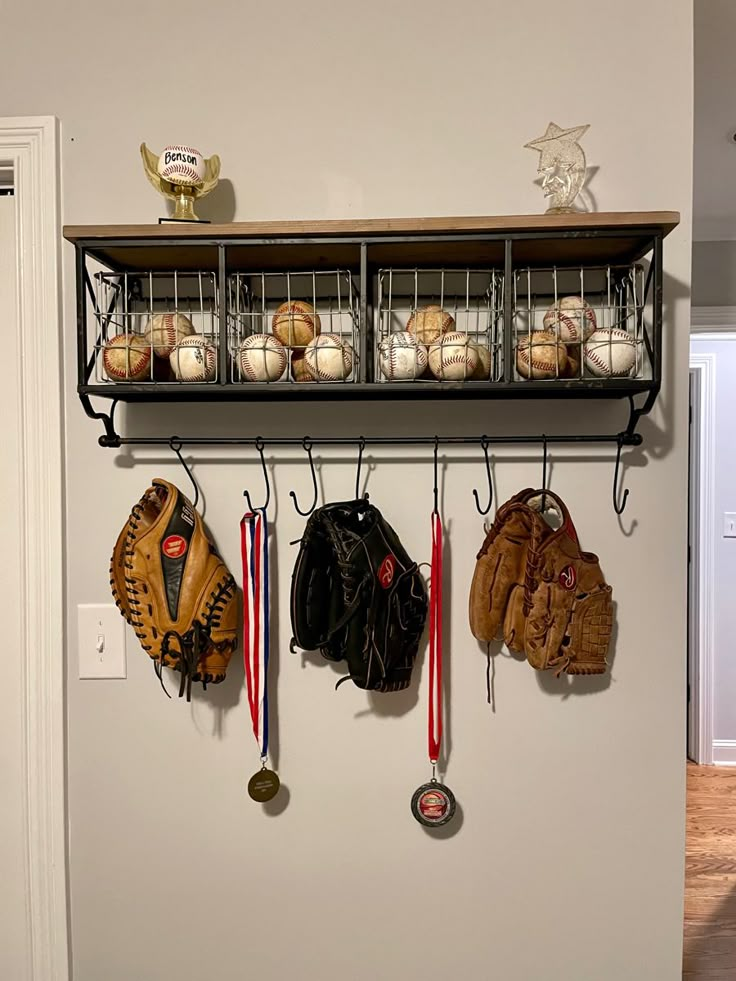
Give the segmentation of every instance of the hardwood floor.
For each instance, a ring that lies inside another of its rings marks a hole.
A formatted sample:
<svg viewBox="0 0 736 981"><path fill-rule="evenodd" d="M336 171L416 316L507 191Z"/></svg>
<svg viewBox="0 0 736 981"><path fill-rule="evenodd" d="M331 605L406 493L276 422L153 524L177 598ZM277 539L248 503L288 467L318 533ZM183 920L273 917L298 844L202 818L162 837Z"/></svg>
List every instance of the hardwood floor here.
<svg viewBox="0 0 736 981"><path fill-rule="evenodd" d="M736 981L736 768L704 767L688 764L687 781L687 835L683 980L688 981Z"/></svg>

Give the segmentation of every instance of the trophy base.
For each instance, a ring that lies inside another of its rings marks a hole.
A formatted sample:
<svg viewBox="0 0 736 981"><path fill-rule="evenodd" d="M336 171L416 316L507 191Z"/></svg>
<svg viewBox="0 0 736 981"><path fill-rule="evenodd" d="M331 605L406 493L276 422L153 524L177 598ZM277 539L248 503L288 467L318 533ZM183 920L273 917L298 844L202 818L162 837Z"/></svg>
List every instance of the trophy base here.
<svg viewBox="0 0 736 981"><path fill-rule="evenodd" d="M211 223L211 221L207 219L201 219L196 217L186 218L164 217L166 218L158 218L158 224L179 223Z"/></svg>
<svg viewBox="0 0 736 981"><path fill-rule="evenodd" d="M552 215L571 214L575 214L577 213L575 209L569 206L567 207L551 207L546 210L545 214Z"/></svg>

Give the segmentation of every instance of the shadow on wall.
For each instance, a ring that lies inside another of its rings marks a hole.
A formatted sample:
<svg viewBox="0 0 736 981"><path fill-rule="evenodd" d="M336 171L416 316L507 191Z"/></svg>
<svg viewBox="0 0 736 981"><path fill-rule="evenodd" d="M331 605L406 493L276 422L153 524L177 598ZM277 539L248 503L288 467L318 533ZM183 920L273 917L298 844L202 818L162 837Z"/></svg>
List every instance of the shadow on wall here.
<svg viewBox="0 0 736 981"><path fill-rule="evenodd" d="M693 901L693 893L698 894L698 887L687 886L690 895L686 912L682 981L719 981L736 977L736 883L730 893L711 916L699 918L697 914L697 901ZM732 877L736 874L736 864L732 861L711 859L706 856L691 856L687 862L687 878L694 877L706 893L717 887L725 875Z"/></svg>

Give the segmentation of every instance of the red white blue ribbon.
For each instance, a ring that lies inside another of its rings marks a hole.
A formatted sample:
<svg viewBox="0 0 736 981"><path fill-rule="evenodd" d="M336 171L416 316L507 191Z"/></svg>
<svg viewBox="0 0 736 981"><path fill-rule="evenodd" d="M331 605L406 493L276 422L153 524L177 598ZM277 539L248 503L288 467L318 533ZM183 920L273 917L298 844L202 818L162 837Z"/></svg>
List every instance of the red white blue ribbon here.
<svg viewBox="0 0 736 981"><path fill-rule="evenodd" d="M259 509L254 512L245 514L241 521L241 543L243 566L243 612L244 616L243 645L246 686L254 736L259 746L261 759L265 762L268 750L268 710L267 681L269 654L269 593L268 570L268 529L265 509Z"/></svg>
<svg viewBox="0 0 736 981"><path fill-rule="evenodd" d="M435 509L432 513L432 547L430 581L429 622L429 675L428 748L429 759L433 766L438 762L442 737L442 576L442 544L443 530L439 513Z"/></svg>

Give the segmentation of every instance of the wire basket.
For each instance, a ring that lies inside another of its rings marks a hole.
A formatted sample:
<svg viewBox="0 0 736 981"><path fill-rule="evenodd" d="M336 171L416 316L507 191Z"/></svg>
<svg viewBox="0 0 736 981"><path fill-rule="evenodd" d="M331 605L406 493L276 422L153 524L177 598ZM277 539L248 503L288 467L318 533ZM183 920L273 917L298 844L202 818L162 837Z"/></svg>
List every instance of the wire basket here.
<svg viewBox="0 0 736 981"><path fill-rule="evenodd" d="M218 293L216 272L141 271L121 273L102 271L93 275L93 317L87 320L94 330L92 369L96 382L105 384L216 383L218 379Z"/></svg>
<svg viewBox="0 0 736 981"><path fill-rule="evenodd" d="M418 269L383 268L378 271L374 378L382 383L413 382L419 384L438 381L491 382L503 379L503 274L493 269Z"/></svg>
<svg viewBox="0 0 736 981"><path fill-rule="evenodd" d="M515 380L564 380L651 379L654 356L651 331L652 313L648 298L650 282L647 267L641 264L634 265L569 268L523 268L514 271L512 316L513 376Z"/></svg>
<svg viewBox="0 0 736 981"><path fill-rule="evenodd" d="M231 382L247 384L257 382L281 385L330 383L353 383L360 380L361 354L360 297L351 272L346 270L315 270L302 272L285 272L233 273L228 278L228 335Z"/></svg>

